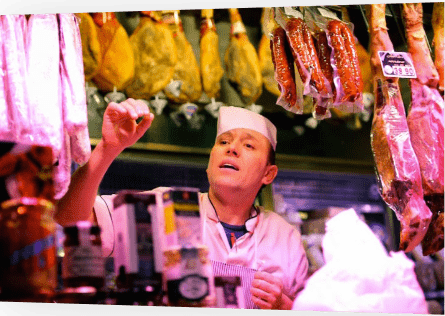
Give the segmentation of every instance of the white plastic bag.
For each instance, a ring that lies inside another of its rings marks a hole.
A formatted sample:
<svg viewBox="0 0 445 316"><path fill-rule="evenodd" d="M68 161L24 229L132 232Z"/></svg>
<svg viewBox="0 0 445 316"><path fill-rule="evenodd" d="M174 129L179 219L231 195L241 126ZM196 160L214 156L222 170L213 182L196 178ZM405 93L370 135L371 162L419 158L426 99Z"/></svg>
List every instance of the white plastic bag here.
<svg viewBox="0 0 445 316"><path fill-rule="evenodd" d="M361 312L405 313L416 313L427 314L428 310L424 295L415 275L413 262L407 258L403 252L391 252L389 256L381 243L366 224L360 220L354 210L350 209L337 215L326 223L326 232L322 244L326 264L309 278L304 289L295 300L293 306L293 310L328 311Z"/></svg>

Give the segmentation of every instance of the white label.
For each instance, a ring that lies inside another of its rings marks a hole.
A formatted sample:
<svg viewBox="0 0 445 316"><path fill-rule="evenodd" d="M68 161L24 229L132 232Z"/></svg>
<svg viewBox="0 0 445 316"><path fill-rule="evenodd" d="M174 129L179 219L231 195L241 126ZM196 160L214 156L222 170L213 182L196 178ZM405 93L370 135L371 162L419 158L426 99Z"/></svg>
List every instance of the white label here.
<svg viewBox="0 0 445 316"><path fill-rule="evenodd" d="M284 12L285 14L296 18L300 18L303 19L303 15L300 11L296 10L291 7L284 7Z"/></svg>
<svg viewBox="0 0 445 316"><path fill-rule="evenodd" d="M416 72L414 67L412 61L410 54L406 52L396 52L380 51L378 52L380 59L384 77L412 78L417 78Z"/></svg>
<svg viewBox="0 0 445 316"><path fill-rule="evenodd" d="M329 18L339 20L339 19L335 13L331 11L329 11L323 8L318 8L319 13L323 16Z"/></svg>
<svg viewBox="0 0 445 316"><path fill-rule="evenodd" d="M100 246L95 246L85 247L79 246L77 247L65 247L65 254L63 260L62 272L63 278L84 277L104 277L105 271L104 260L102 254L102 250Z"/></svg>
<svg viewBox="0 0 445 316"><path fill-rule="evenodd" d="M200 299L205 297L208 292L209 287L207 281L201 277L196 275L192 275L184 278L182 282L179 285L179 291L183 297L187 299L194 300Z"/></svg>
<svg viewBox="0 0 445 316"><path fill-rule="evenodd" d="M244 24L240 21L236 21L238 22L233 23L232 28L232 33L235 34L246 33L246 30Z"/></svg>

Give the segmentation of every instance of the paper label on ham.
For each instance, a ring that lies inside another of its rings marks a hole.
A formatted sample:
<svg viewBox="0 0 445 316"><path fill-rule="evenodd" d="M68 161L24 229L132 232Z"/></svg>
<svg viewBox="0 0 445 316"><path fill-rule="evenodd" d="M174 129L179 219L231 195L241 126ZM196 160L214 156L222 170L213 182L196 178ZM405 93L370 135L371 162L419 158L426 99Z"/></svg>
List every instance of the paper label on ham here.
<svg viewBox="0 0 445 316"><path fill-rule="evenodd" d="M417 78L416 72L413 64L412 59L410 54L405 52L396 52L378 51L384 76L387 77L410 78Z"/></svg>

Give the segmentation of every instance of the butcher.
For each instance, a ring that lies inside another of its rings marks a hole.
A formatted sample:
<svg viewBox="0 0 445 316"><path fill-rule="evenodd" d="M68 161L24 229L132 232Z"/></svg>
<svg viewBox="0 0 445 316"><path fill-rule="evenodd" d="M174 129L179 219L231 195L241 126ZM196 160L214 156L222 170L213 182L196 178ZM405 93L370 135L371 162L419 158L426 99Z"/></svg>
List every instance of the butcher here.
<svg viewBox="0 0 445 316"><path fill-rule="evenodd" d="M262 187L271 183L277 175L278 169L275 163L275 152L277 141L277 131L275 126L264 116L239 107L222 107L219 114L215 144L211 150L207 170L209 185L209 192L200 194L201 214L205 221L203 236L213 265L214 274L222 275L227 269L238 274L253 273L253 279L250 289L252 308L271 309L291 309L293 301L303 287L307 276L308 262L303 246L300 233L277 214L254 205L254 200ZM82 220L95 220L102 229L103 244L106 255L110 255L114 244L114 237L111 208L112 200L108 197L96 196L101 180L114 159L126 148L134 144L149 129L154 117L144 102L129 99L119 104L111 102L104 113L101 139L94 149L88 162L76 170L72 177L68 191L58 203L56 219L63 227Z"/></svg>

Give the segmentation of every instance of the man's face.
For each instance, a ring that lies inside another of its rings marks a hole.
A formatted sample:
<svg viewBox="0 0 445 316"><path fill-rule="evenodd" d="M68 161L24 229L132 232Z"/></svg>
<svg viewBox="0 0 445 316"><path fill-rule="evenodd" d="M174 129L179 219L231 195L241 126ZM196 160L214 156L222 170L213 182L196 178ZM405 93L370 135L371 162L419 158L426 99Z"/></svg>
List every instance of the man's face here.
<svg viewBox="0 0 445 316"><path fill-rule="evenodd" d="M268 158L270 143L264 135L255 131L248 129L238 128L240 129L234 129L220 135L216 140L215 144L211 150L207 173L210 185L213 189L217 191L221 189L238 189L243 191L250 190L256 194L263 184L268 184L272 182L276 175L276 166L272 166L268 164Z"/></svg>

